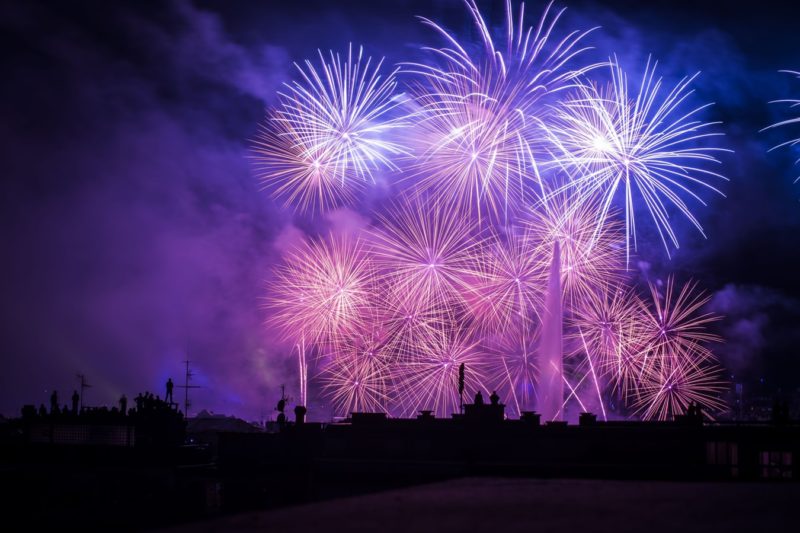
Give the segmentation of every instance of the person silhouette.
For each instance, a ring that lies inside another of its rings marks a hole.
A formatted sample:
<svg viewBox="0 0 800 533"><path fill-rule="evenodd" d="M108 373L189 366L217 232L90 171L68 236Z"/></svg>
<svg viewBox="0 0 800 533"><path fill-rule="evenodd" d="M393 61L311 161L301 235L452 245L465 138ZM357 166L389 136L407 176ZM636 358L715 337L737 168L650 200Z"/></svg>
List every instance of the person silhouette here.
<svg viewBox="0 0 800 533"><path fill-rule="evenodd" d="M492 405L499 405L499 396L498 396L496 391L493 391L490 397L491 406Z"/></svg>
<svg viewBox="0 0 800 533"><path fill-rule="evenodd" d="M50 400L50 407L51 413L57 413L59 409L58 404L58 397L57 392L58 391L54 390L51 395Z"/></svg>
<svg viewBox="0 0 800 533"><path fill-rule="evenodd" d="M166 391L165 402L172 403L173 401L173 391L174 385L170 377L168 380L166 384Z"/></svg>
<svg viewBox="0 0 800 533"><path fill-rule="evenodd" d="M120 407L120 411L123 416L125 416L127 412L127 398L125 394L123 394L120 399L119 402Z"/></svg>
<svg viewBox="0 0 800 533"><path fill-rule="evenodd" d="M484 405L484 402L482 394L480 390L476 393L474 400L474 404L477 405Z"/></svg>
<svg viewBox="0 0 800 533"><path fill-rule="evenodd" d="M77 415L78 411L78 406L80 398L79 397L77 390L74 390L73 394L71 398L72 404L72 413Z"/></svg>

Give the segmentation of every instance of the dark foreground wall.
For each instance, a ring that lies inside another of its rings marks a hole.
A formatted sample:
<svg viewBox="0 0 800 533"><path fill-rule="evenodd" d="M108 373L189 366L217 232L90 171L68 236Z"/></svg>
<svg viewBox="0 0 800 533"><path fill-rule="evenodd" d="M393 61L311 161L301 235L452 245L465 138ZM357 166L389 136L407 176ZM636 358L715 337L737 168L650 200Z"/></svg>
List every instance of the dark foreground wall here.
<svg viewBox="0 0 800 533"><path fill-rule="evenodd" d="M531 424L523 421L403 420L367 417L343 424L295 426L276 434L220 434L218 467L222 481L222 503L226 509L241 510L269 503L283 505L466 476L491 476L693 481L772 481L791 482L800 479L795 459L800 453L800 425L705 425L693 420L665 423L589 423L580 426Z"/></svg>
<svg viewBox="0 0 800 533"><path fill-rule="evenodd" d="M374 416L357 416L343 424L289 426L279 433L218 433L213 455L207 448L188 446L110 446L5 440L0 447L0 497L7 517L28 525L103 530L131 530L186 522L246 511L270 509L462 477L577 478L743 483L792 483L799 479L796 459L800 453L800 426L789 423L774 425L707 425L690 420L668 423L601 423L588 418L583 426L538 425L530 421L481 418L398 420Z"/></svg>

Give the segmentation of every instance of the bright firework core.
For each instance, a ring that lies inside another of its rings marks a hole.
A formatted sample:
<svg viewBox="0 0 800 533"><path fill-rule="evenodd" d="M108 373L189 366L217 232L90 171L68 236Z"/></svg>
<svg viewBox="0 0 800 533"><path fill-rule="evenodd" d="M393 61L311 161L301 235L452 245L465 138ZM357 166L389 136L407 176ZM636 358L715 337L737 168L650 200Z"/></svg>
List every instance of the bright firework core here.
<svg viewBox="0 0 800 533"><path fill-rule="evenodd" d="M338 208L358 206L364 190L379 176L390 181L397 196L391 204L371 213L372 223L364 231L310 237L287 253L268 290L270 322L279 328L297 358L299 399L306 403L308 382L335 415L369 410L409 417L424 409L445 417L459 410L458 372L465 365L465 401L478 392L498 392L511 416L538 409L546 419L575 418L581 410L608 416L668 419L697 402L709 413L722 410L720 370L709 347L720 339L705 330L716 318L702 312L707 299L692 284L652 283L647 298L631 286L630 257L636 248L638 223L651 223L667 252L679 244L669 216L681 216L703 232L690 206L726 179L708 168L723 149L708 145L720 135L697 117L706 106L684 109L695 76L685 78L674 87L663 87L654 63L645 64L639 85L631 84L615 57L603 65L580 63L590 33L559 30L560 13L548 6L537 23L527 28L522 6L516 17L509 4L505 33L495 35L472 0L466 2L482 42L463 43L432 21L424 20L445 43L430 50L430 62L404 64L392 71L350 46L345 55L320 53L319 67L307 60L269 115L254 146L254 156L266 189L310 218ZM591 75L608 71L612 83L601 87Z"/></svg>

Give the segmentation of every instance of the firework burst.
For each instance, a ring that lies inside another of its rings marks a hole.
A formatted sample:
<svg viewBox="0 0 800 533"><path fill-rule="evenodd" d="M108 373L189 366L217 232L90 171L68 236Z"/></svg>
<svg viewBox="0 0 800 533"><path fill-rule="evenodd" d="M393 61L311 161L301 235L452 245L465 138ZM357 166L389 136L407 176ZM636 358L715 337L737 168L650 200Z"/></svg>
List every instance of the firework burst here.
<svg viewBox="0 0 800 533"><path fill-rule="evenodd" d="M382 320L386 327L388 333L387 350L394 354L394 360L400 360L414 353L417 346L417 339L430 337L449 327L452 321L452 317L446 305L409 298L404 294L399 293L390 285L380 307L383 312Z"/></svg>
<svg viewBox="0 0 800 533"><path fill-rule="evenodd" d="M262 183L276 196L300 210L322 212L339 205L351 203L366 181L373 180L373 172L382 169L397 170L391 158L407 152L399 143L390 140L393 130L405 126L402 117L392 116L403 99L396 95L395 70L384 77L381 73L382 59L373 65L372 58L364 58L362 47L354 57L351 45L344 59L331 51L328 59L319 51L320 67L307 60L304 68L296 65L302 80L286 85L287 90L279 94L280 104L270 115L254 141L253 154Z"/></svg>
<svg viewBox="0 0 800 533"><path fill-rule="evenodd" d="M668 420L685 413L692 402L701 406L711 415L715 411L722 411L726 406L719 396L726 388L716 365L697 365L692 354L684 351L682 359L674 360L672 364L658 372L647 373L640 381L639 390L633 407L643 420Z"/></svg>
<svg viewBox="0 0 800 533"><path fill-rule="evenodd" d="M336 413L341 416L346 416L353 412L386 412L389 401L389 372L391 360L387 352L385 344L380 335L368 334L340 340L333 344L333 351L328 355L329 362L320 375L323 389L331 399Z"/></svg>
<svg viewBox="0 0 800 533"><path fill-rule="evenodd" d="M602 375L612 375L617 382L629 382L631 377L629 373L636 368L631 364L644 344L645 331L642 314L642 305L638 297L632 290L619 285L612 285L598 289L590 297L583 299L569 318L570 329L574 331L572 337L593 361L597 372Z"/></svg>
<svg viewBox="0 0 800 533"><path fill-rule="evenodd" d="M474 270L476 255L481 250L481 240L476 237L474 222L459 209L440 202L422 202L400 201L385 215L379 215L380 226L372 233L375 263L384 282L392 286L396 295L428 306L442 305L457 298L464 284L464 277Z"/></svg>
<svg viewBox="0 0 800 533"><path fill-rule="evenodd" d="M668 278L662 295L657 285L651 284L651 305L644 308L645 343L642 349L645 356L642 362L642 369L637 384L637 398L632 407L645 419L664 419L673 415L683 413L689 402L693 401L712 411L721 409L723 404L717 395L725 388L711 353L705 344L720 341L718 336L707 331L708 325L720 319L716 315L701 312L703 307L711 297L696 291L696 283L689 282L676 291L673 278Z"/></svg>
<svg viewBox="0 0 800 533"><path fill-rule="evenodd" d="M496 43L474 0L467 0L467 4L484 46L478 53L471 53L446 30L434 22L423 18L423 22L434 29L446 42L445 48L431 49L441 65L408 64L405 70L421 76L413 91L418 110L415 115L414 137L417 159L413 176L420 190L434 193L487 214L495 220L507 220L510 211L525 200L525 179L535 173L535 133L533 115L540 119L546 107L538 104L543 97L568 87L576 77L595 66L570 69L569 62L584 49L579 46L586 33L572 32L558 42L553 37L553 30L564 10L551 16L552 4L547 6L536 28L524 26L524 3L515 22L510 2L506 6L506 27L505 44Z"/></svg>
<svg viewBox="0 0 800 533"><path fill-rule="evenodd" d="M359 240L331 237L327 239L310 240L290 251L271 286L268 304L273 310L272 321L280 327L286 337L295 341L302 337L303 342L320 342L358 331L369 316L370 301L373 291L374 272Z"/></svg>
<svg viewBox="0 0 800 533"><path fill-rule="evenodd" d="M704 347L706 343L721 342L720 337L707 331L707 327L721 318L717 315L702 312L702 308L710 300L710 296L696 290L697 286L696 282L685 283L678 292L675 287L674 278L669 277L664 287L663 296L657 284L650 283L651 299L651 306L644 307L643 324L647 344L661 364L668 364L673 359L680 359L682 353L692 353L696 362L700 363L712 358L710 351Z"/></svg>
<svg viewBox="0 0 800 533"><path fill-rule="evenodd" d="M485 240L477 261L473 264L479 268L473 275L465 278L468 282L463 297L478 328L486 333L500 333L508 329L515 322L529 322L538 317L543 300L544 285L546 278L542 262L538 256L539 250L538 243L533 240L529 231L515 231L514 227L503 233L492 232Z"/></svg>
<svg viewBox="0 0 800 533"><path fill-rule="evenodd" d="M611 64L612 83L604 89L590 83L580 86L573 95L561 103L554 119L547 127L550 138L556 148L555 163L569 174L577 198L591 201L600 199L597 224L601 228L616 198L621 195L624 208L627 251L636 248L636 208L640 203L648 211L667 253L671 244L678 248L679 242L670 222L669 207L675 208L704 235L702 227L686 202L684 196L706 205L696 189L709 190L724 196L722 192L703 178L726 180L725 176L702 167L708 163L719 164L716 153L727 150L714 147L698 147L697 143L723 134L711 130L717 123L701 121L698 116L707 105L685 112L679 110L692 92L690 87L697 75L683 79L666 94L662 94L662 78L655 78L656 64L647 63L638 93L632 98L627 77L615 59Z"/></svg>

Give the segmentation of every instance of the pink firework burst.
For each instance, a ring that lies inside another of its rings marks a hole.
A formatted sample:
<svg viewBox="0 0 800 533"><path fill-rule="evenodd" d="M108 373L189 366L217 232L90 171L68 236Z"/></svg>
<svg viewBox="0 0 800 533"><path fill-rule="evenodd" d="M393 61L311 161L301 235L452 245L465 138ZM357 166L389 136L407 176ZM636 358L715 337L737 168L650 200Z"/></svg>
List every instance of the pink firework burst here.
<svg viewBox="0 0 800 533"><path fill-rule="evenodd" d="M641 371L642 348L646 343L646 332L641 301L633 290L617 284L599 288L576 306L568 320L572 332L570 336L572 341L592 359L596 371L600 376L609 377L618 387L624 398L629 391L628 386L635 384Z"/></svg>
<svg viewBox="0 0 800 533"><path fill-rule="evenodd" d="M644 419L664 419L677 414L681 414L691 400L711 411L719 410L724 404L718 397L718 393L724 389L724 384L707 344L721 340L718 336L707 331L708 326L720 317L701 310L711 297L696 290L696 283L690 282L683 285L679 291L675 289L674 279L670 277L664 287L663 295L656 284L650 285L652 298L651 306L645 307L644 324L646 338L644 369L640 377L636 401L633 405Z"/></svg>
<svg viewBox="0 0 800 533"><path fill-rule="evenodd" d="M270 318L283 332L286 337L295 341L301 338L306 342L323 342L359 330L369 315L374 288L374 271L360 240L343 237L332 237L309 240L289 252L270 286L267 305L275 311Z"/></svg>
<svg viewBox="0 0 800 533"><path fill-rule="evenodd" d="M390 284L398 297L427 305L444 305L457 298L464 285L464 278L472 271L481 246L481 240L476 237L474 222L460 210L451 205L438 202L414 202L402 199L387 215L378 215L380 225L372 233L374 259L383 283Z"/></svg>
<svg viewBox="0 0 800 533"><path fill-rule="evenodd" d="M710 415L725 408L725 403L720 399L720 395L726 388L718 366L711 364L698 364L696 360L704 358L685 350L668 365L655 371L646 373L638 386L638 394L632 406L643 420L668 420L685 413L691 401L700 406Z"/></svg>
<svg viewBox="0 0 800 533"><path fill-rule="evenodd" d="M533 209L530 217L526 222L533 238L540 244L536 254L541 262L543 272L547 269L552 260L553 246L556 241L560 243L562 280L566 303L575 305L585 298L591 298L597 288L619 280L622 270L622 238L619 225L609 219L598 232L597 228L597 204L576 202L573 197L564 192L552 195L545 195Z"/></svg>
<svg viewBox="0 0 800 533"><path fill-rule="evenodd" d="M341 339L334 343L326 365L320 375L323 392L331 399L336 413L341 416L346 416L353 412L387 412L390 396L390 371L391 358L387 352L384 340L379 335L370 334L366 335L357 335L347 339Z"/></svg>
<svg viewBox="0 0 800 533"><path fill-rule="evenodd" d="M710 299L710 295L697 291L697 283L691 281L683 285L680 290L676 290L674 278L669 276L662 292L657 284L650 283L651 300L649 306L644 306L643 323L648 346L659 364L669 364L671 359L681 359L682 353L692 353L698 362L712 359L712 355L705 344L722 341L719 336L708 331L708 325L720 320L719 316L706 312L702 309Z"/></svg>
<svg viewBox="0 0 800 533"><path fill-rule="evenodd" d="M387 348L393 355L393 361L402 361L406 357L414 354L420 338L428 338L450 327L453 319L446 302L437 302L408 298L407 294L398 293L395 287L391 285L383 288L385 297L381 299L382 319L388 334Z"/></svg>
<svg viewBox="0 0 800 533"><path fill-rule="evenodd" d="M505 233L491 232L484 242L476 264L478 270L468 278L467 288L464 292L464 299L478 328L485 333L500 333L508 329L516 322L528 323L537 318L542 304L546 274L539 256L539 243L532 238L529 231L510 228Z"/></svg>

